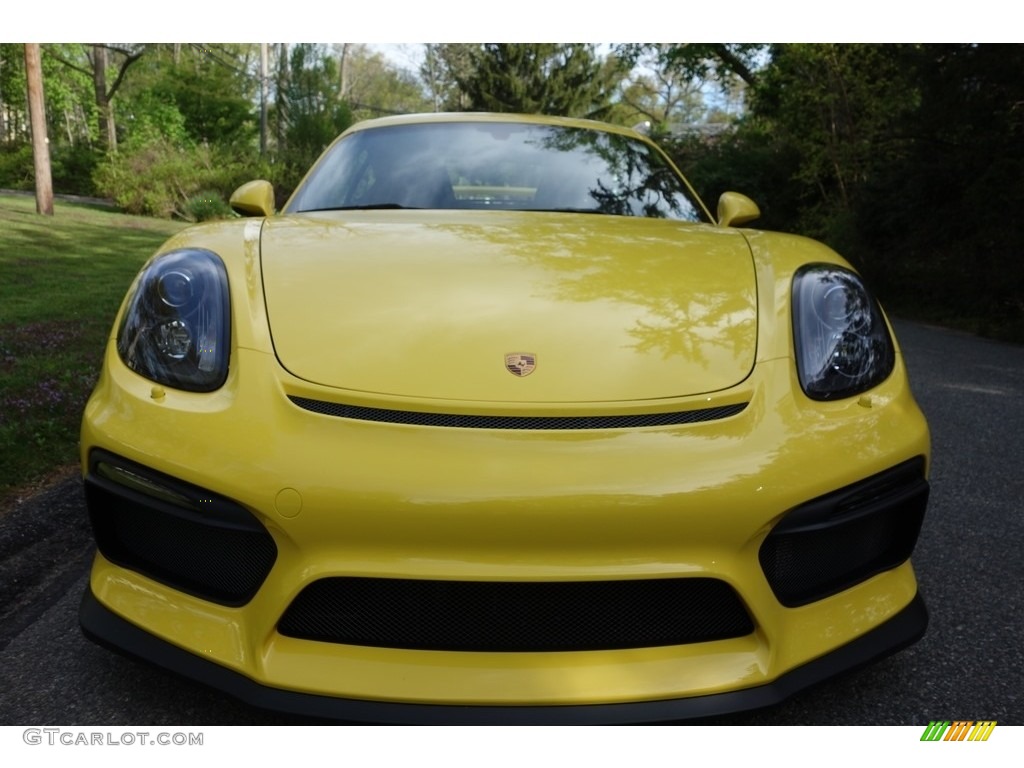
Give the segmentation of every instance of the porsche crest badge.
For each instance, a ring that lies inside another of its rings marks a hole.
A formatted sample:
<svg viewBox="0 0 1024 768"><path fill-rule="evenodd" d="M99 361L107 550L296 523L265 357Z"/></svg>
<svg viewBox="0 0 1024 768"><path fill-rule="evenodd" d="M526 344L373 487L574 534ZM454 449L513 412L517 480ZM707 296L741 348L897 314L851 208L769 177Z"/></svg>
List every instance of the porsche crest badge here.
<svg viewBox="0 0 1024 768"><path fill-rule="evenodd" d="M536 355L529 353L511 353L505 355L505 365L507 370L517 377L524 377L532 373L536 367Z"/></svg>

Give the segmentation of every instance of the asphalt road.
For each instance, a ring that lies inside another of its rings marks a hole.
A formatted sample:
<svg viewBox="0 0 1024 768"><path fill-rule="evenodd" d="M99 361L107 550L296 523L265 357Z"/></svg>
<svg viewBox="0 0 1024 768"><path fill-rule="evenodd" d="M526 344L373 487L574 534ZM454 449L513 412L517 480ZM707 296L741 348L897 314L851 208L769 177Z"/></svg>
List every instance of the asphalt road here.
<svg viewBox="0 0 1024 768"><path fill-rule="evenodd" d="M1024 725L1024 461L1024 347L1004 345L953 332L900 322L896 327L911 371L913 388L931 424L934 450L931 503L913 559L932 618L927 635L917 645L870 667L827 682L773 708L715 720L727 724L925 725L933 719L996 720L1001 724ZM79 480L70 478L0 514L0 725L102 725L265 724L299 722L256 710L164 672L117 656L86 641L78 631L77 610L92 552Z"/></svg>

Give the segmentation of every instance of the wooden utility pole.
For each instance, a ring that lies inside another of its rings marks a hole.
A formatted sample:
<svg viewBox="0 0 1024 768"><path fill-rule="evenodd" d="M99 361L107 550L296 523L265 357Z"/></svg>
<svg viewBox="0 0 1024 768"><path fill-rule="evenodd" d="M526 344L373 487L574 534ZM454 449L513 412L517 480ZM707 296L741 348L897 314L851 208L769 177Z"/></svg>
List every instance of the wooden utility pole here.
<svg viewBox="0 0 1024 768"><path fill-rule="evenodd" d="M48 142L39 44L31 44L25 43L25 56L27 91L31 128L35 177L36 211L40 214L53 216L53 192L49 146Z"/></svg>
<svg viewBox="0 0 1024 768"><path fill-rule="evenodd" d="M260 155L265 157L267 150L268 95L268 43L261 43L260 66Z"/></svg>

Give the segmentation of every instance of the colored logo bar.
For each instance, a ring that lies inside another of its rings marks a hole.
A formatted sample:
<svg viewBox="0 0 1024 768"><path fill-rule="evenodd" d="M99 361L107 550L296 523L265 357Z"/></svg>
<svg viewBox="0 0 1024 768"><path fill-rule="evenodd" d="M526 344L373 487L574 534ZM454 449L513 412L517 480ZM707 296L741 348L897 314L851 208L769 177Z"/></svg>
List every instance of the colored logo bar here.
<svg viewBox="0 0 1024 768"><path fill-rule="evenodd" d="M987 741L998 722L996 721L931 721L921 736L921 741Z"/></svg>

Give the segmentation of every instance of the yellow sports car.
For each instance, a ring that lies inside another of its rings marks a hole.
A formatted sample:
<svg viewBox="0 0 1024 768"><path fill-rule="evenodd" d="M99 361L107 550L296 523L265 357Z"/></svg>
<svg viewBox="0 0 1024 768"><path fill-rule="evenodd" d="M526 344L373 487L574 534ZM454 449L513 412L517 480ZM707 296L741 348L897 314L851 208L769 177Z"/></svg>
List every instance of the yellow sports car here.
<svg viewBox="0 0 1024 768"><path fill-rule="evenodd" d="M920 638L928 619L909 560L928 502L929 435L887 320L856 272L827 246L799 237L736 227L759 215L749 198L726 192L713 216L664 154L637 131L588 121L507 115L451 114L380 119L355 125L329 147L279 214L268 182L249 182L231 198L245 218L193 227L171 238L141 270L115 320L98 385L84 413L81 452L88 506L98 549L80 620L89 637L265 708L331 718L397 722L628 722L705 716L772 704L817 681L897 650Z"/></svg>

